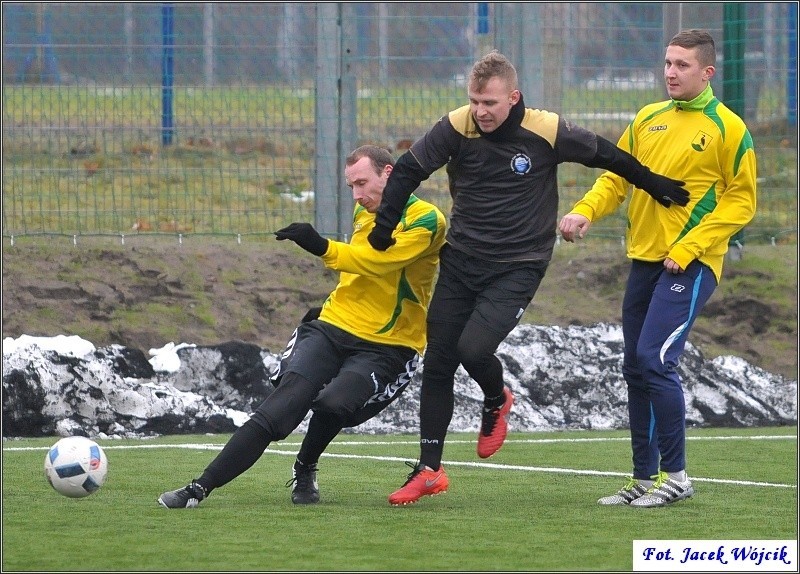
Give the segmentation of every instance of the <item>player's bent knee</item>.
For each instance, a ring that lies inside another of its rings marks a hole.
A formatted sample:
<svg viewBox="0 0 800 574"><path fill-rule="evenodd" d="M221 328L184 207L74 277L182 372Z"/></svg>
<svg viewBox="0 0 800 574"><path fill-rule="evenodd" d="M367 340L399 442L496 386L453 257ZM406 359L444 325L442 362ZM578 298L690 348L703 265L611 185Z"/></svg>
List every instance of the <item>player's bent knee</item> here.
<svg viewBox="0 0 800 574"><path fill-rule="evenodd" d="M315 401L313 407L314 412L330 417L336 418L342 420L347 420L352 418L358 407L364 405L349 405L335 397L324 396L321 394Z"/></svg>

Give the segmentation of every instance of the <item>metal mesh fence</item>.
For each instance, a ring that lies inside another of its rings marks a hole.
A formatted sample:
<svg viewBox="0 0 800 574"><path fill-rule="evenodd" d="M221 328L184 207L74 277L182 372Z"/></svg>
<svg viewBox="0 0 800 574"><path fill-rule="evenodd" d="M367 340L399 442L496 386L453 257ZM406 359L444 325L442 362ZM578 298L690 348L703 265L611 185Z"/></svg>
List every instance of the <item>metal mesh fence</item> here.
<svg viewBox="0 0 800 574"><path fill-rule="evenodd" d="M679 28L708 28L717 39L718 73L712 83L715 93L745 118L753 136L759 161L759 213L746 231L753 241L797 241L796 4L780 3L703 3L220 3L3 3L3 237L37 234L91 235L153 233L264 235L293 220L315 221L328 235L345 235L353 206L341 172L345 153L362 142L382 145L399 155L443 114L467 102L465 78L474 60L493 47L501 50L516 64L527 106L552 110L615 141L641 105L666 98L661 75L664 45ZM599 173L583 166L563 165L559 174L563 213L583 194ZM418 194L450 211L444 170L424 183ZM594 235L623 236L624 210L595 224Z"/></svg>

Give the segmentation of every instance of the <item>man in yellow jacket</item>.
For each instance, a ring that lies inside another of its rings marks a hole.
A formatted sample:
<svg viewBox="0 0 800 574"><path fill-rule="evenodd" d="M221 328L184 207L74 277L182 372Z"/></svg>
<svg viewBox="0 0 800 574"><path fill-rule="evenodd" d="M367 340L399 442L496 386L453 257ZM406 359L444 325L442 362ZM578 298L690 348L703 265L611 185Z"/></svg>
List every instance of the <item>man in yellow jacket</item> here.
<svg viewBox="0 0 800 574"><path fill-rule="evenodd" d="M321 499L316 476L318 458L342 428L356 426L377 415L398 397L410 383L426 345L426 317L439 261L439 252L445 241L445 217L437 207L412 195L406 203L394 234L396 248L388 252L375 251L366 240L372 230L385 186L394 164L391 154L385 149L369 145L357 148L346 158L345 177L355 200L352 238L348 244L323 238L309 223L293 223L275 233L278 240L290 240L320 259L327 268L340 272L340 281L324 303L318 317L306 317L296 329L282 355L278 370L272 375L277 387L233 435L218 456L207 466L202 475L183 488L161 494L157 502L167 508L195 508L214 489L223 486L250 468L260 458L269 443L286 438L302 421L310 410L314 412L293 468L292 501L296 504L315 504Z"/></svg>
<svg viewBox="0 0 800 574"><path fill-rule="evenodd" d="M598 499L599 504L654 508L690 498L695 491L686 472L685 439L685 406L681 380L675 369L694 321L718 284L730 238L752 220L756 207L756 158L751 136L743 121L714 96L710 83L715 71L715 46L712 36L703 30L687 30L674 35L666 49L664 74L669 100L647 105L639 111L617 144L653 171L684 182L691 196L685 207L659 200L635 188L628 207L627 252L631 265L622 307L624 346L623 373L627 386L633 465L633 474L617 493ZM607 171L561 221L558 228L566 242L584 237L593 222L615 211L628 197L629 186L625 180Z"/></svg>

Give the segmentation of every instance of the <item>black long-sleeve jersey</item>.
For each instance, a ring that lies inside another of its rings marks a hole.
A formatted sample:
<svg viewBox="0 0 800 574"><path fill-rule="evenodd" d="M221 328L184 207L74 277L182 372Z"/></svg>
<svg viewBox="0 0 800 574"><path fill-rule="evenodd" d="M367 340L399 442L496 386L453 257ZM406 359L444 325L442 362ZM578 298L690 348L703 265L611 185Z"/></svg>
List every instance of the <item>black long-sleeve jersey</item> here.
<svg viewBox="0 0 800 574"><path fill-rule="evenodd" d="M446 165L453 202L446 239L454 248L484 260L497 261L550 260L555 242L558 208L557 166L565 161L609 169L626 178L642 166L638 161L595 133L575 125L551 112L526 108L521 97L504 123L491 133L481 133L467 104L445 115L398 160L388 180L376 221L377 226L394 229L409 195L435 171Z"/></svg>

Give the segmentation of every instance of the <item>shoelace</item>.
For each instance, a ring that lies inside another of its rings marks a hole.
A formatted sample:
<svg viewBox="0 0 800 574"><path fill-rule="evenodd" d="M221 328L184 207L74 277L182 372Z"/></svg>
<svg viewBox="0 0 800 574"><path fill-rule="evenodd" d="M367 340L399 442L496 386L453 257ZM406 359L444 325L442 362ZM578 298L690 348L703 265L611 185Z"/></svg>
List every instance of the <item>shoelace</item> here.
<svg viewBox="0 0 800 574"><path fill-rule="evenodd" d="M657 474L652 476L651 478L654 479L654 483L652 487L648 490L649 494L657 490L669 479L669 475L665 472L662 471Z"/></svg>
<svg viewBox="0 0 800 574"><path fill-rule="evenodd" d="M286 487L290 487L295 484L298 490L307 490L311 488L313 484L313 474L317 469L316 465L312 465L307 467L299 472L295 471L295 475L285 484Z"/></svg>
<svg viewBox="0 0 800 574"><path fill-rule="evenodd" d="M632 491L637 484L638 484L638 480L631 476L628 479L622 490L625 491Z"/></svg>
<svg viewBox="0 0 800 574"><path fill-rule="evenodd" d="M406 460L405 464L413 470L407 475L407 479L403 486L409 484L423 469L418 462L416 463L412 463Z"/></svg>
<svg viewBox="0 0 800 574"><path fill-rule="evenodd" d="M496 407L489 410L484 409L482 421L482 426L481 433L486 436L490 435L499 417L499 413L502 406Z"/></svg>

